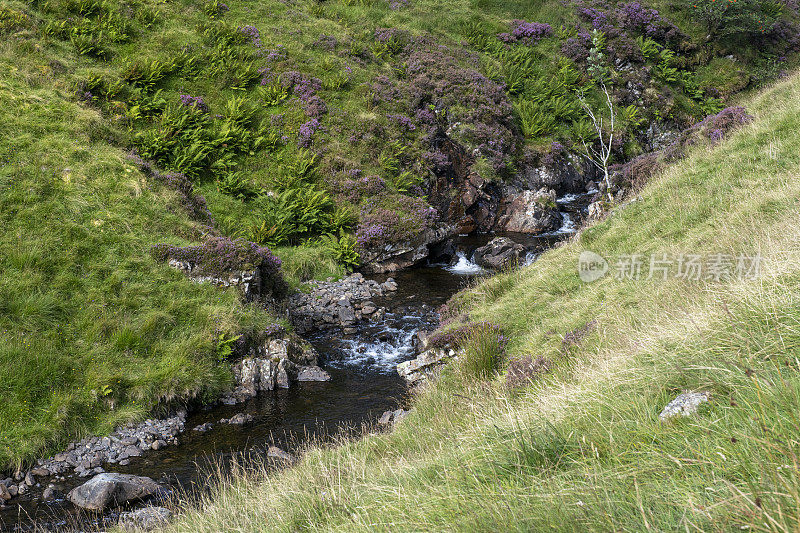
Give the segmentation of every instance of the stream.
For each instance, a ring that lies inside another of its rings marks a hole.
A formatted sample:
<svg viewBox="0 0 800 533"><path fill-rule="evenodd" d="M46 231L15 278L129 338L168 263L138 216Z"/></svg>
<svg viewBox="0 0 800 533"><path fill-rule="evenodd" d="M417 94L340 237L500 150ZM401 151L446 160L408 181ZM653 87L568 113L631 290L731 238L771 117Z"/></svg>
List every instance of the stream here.
<svg viewBox="0 0 800 533"><path fill-rule="evenodd" d="M395 370L396 365L415 356L413 338L418 331L435 329L438 321L436 309L477 276L485 275L485 271L470 260L474 250L497 236L508 236L528 249L526 263L532 263L540 253L576 232L591 194L563 196L558 201L564 221L560 230L540 235L500 234L459 237L455 243L457 251L451 262L393 273L399 291L375 302L387 308L387 314L378 322L363 322L353 334L342 335L340 330L330 330L306 336L321 355L322 366L332 375L330 382L300 382L290 389L264 393L246 403L233 406L219 406L191 413L186 420L186 431L179 436L180 445L149 451L126 466L105 464L106 471L148 476L172 490L191 494L207 490L210 473L228 467L234 459L244 456L264 456L268 447L274 445L291 452L310 440L324 442L347 428L358 430L365 424L374 423L384 411L396 409L405 403L407 387ZM0 509L0 531L65 531L107 527L117 521L117 510L98 515L78 510L62 496L51 502L40 501L44 483ZM243 426L216 424L220 420L241 412L253 415L253 423ZM54 485L64 494L87 479L69 476L65 481ZM205 434L191 429L207 422L214 422L214 428ZM388 276L373 276L383 282Z"/></svg>

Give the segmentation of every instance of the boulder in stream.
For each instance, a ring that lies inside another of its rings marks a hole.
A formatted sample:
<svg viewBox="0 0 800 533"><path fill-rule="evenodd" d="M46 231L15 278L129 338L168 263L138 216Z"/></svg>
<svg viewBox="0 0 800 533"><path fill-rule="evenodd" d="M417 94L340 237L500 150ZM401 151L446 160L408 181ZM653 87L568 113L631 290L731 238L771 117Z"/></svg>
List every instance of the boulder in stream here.
<svg viewBox="0 0 800 533"><path fill-rule="evenodd" d="M497 237L484 246L475 250L473 257L473 261L478 265L484 268L489 268L498 270L519 265L524 259L526 252L526 248L522 245L517 243L506 237Z"/></svg>
<svg viewBox="0 0 800 533"><path fill-rule="evenodd" d="M68 500L80 508L96 511L101 511L110 506L122 504L126 502L145 499L158 493L162 488L154 481L148 477L114 473L103 473L94 477L82 485L72 490L68 495Z"/></svg>

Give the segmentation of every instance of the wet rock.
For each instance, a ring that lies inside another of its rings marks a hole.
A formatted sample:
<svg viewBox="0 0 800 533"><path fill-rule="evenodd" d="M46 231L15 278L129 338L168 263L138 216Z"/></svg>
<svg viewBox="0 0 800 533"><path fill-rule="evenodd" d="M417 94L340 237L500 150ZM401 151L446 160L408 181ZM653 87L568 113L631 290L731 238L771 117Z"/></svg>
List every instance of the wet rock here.
<svg viewBox="0 0 800 533"><path fill-rule="evenodd" d="M323 382L330 381L331 377L329 373L317 366L311 366L307 367L301 367L298 372L297 379L300 382Z"/></svg>
<svg viewBox="0 0 800 533"><path fill-rule="evenodd" d="M372 319L381 309L372 302L373 298L385 296L385 289L374 280L367 280L359 272L338 281L310 282L305 285L309 292L295 294L289 300L289 316L296 330L300 333L305 333L313 330L340 327L350 330L360 321L368 317ZM295 363L301 366L316 366L318 361L300 361L293 359Z"/></svg>
<svg viewBox="0 0 800 533"><path fill-rule="evenodd" d="M710 397L710 393L706 392L688 391L679 395L666 406L659 415L660 420L664 421L679 416L690 416L696 413L700 405L708 401Z"/></svg>
<svg viewBox="0 0 800 533"><path fill-rule="evenodd" d="M192 430L200 433L204 433L213 429L213 424L209 422L202 424L197 426Z"/></svg>
<svg viewBox="0 0 800 533"><path fill-rule="evenodd" d="M158 507L152 506L130 512L120 513L118 526L125 531L151 531L166 526L172 518L173 514L170 510L163 507Z"/></svg>
<svg viewBox="0 0 800 533"><path fill-rule="evenodd" d="M456 351L446 348L432 348L420 354L414 359L398 364L396 368L399 375L410 385L418 385L424 382L435 374L439 368L457 355Z"/></svg>
<svg viewBox="0 0 800 533"><path fill-rule="evenodd" d="M19 494L19 490L17 485L11 484L7 486L7 488L8 492L12 498L18 495Z"/></svg>
<svg viewBox="0 0 800 533"><path fill-rule="evenodd" d="M168 446L167 445L166 441L162 440L158 440L154 442L153 442L151 446L151 449L155 450L159 450L164 448Z"/></svg>
<svg viewBox="0 0 800 533"><path fill-rule="evenodd" d="M223 419L219 420L220 425L221 424L237 425L241 426L250 423L254 421L254 416L244 413L239 413L228 419Z"/></svg>
<svg viewBox="0 0 800 533"><path fill-rule="evenodd" d="M63 498L63 493L51 485L49 486L43 491L42 496L42 501L51 501Z"/></svg>
<svg viewBox="0 0 800 533"><path fill-rule="evenodd" d="M489 268L498 270L515 266L521 264L527 251L523 245L517 243L506 237L497 237L484 246L475 250L473 257L473 261L478 265L484 268Z"/></svg>
<svg viewBox="0 0 800 533"><path fill-rule="evenodd" d="M408 415L409 411L402 409L398 409L393 411L385 411L378 421L379 424L382 425L387 426L396 424Z"/></svg>
<svg viewBox="0 0 800 533"><path fill-rule="evenodd" d="M502 212L497 224L497 229L510 232L536 234L557 230L563 221L556 202L556 194L554 190L543 188L537 191L528 190L505 197Z"/></svg>
<svg viewBox="0 0 800 533"><path fill-rule="evenodd" d="M361 255L363 263L362 269L365 273L376 274L394 272L423 263L430 255L431 249L441 244L453 236L457 234L457 228L453 225L444 225L439 227L429 229L405 242L388 244L364 251Z"/></svg>
<svg viewBox="0 0 800 533"><path fill-rule="evenodd" d="M28 487L30 487L36 484L36 480L34 475L30 472L29 472L25 475L24 482Z"/></svg>
<svg viewBox="0 0 800 533"><path fill-rule="evenodd" d="M274 458L286 462L291 463L295 460L294 456L283 450L275 446L269 446L267 453L268 457Z"/></svg>
<svg viewBox="0 0 800 533"><path fill-rule="evenodd" d="M7 486L4 484L0 484L0 503L11 500L12 496L9 491Z"/></svg>
<svg viewBox="0 0 800 533"><path fill-rule="evenodd" d="M120 474L103 473L96 476L87 482L71 491L68 495L68 500L77 506L88 510L101 511L111 505L117 505L127 502L145 499L159 492L160 486L154 481L148 477Z"/></svg>
<svg viewBox="0 0 800 533"><path fill-rule="evenodd" d="M50 470L44 467L40 466L36 468L35 468L30 471L31 474L37 477L47 477L51 475L51 474Z"/></svg>

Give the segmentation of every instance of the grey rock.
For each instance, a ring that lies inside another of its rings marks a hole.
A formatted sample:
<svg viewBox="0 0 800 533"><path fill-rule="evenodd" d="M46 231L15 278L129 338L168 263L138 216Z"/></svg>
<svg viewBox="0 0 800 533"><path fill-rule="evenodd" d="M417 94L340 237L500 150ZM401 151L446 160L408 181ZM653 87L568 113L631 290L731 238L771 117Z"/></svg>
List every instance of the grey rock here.
<svg viewBox="0 0 800 533"><path fill-rule="evenodd" d="M433 348L422 353L414 359L398 364L396 368L399 375L406 380L409 385L419 385L437 372L439 368L457 355L454 350L446 348Z"/></svg>
<svg viewBox="0 0 800 533"><path fill-rule="evenodd" d="M241 426L254 421L254 416L244 413L239 413L228 419L222 419L218 422L222 424L237 425Z"/></svg>
<svg viewBox="0 0 800 533"><path fill-rule="evenodd" d="M274 458L289 463L294 462L295 459L294 456L283 450L275 446L270 446L267 453L268 457Z"/></svg>
<svg viewBox="0 0 800 533"><path fill-rule="evenodd" d="M159 450L164 448L167 447L167 442L159 439L154 442L150 447L154 450Z"/></svg>
<svg viewBox="0 0 800 533"><path fill-rule="evenodd" d="M323 382L330 381L331 377L329 373L317 366L309 366L305 367L301 367L298 372L297 379L300 382Z"/></svg>
<svg viewBox="0 0 800 533"><path fill-rule="evenodd" d="M34 486L36 484L36 480L34 475L30 472L29 472L25 475L24 482L28 487Z"/></svg>
<svg viewBox="0 0 800 533"><path fill-rule="evenodd" d="M6 485L4 484L0 484L0 503L10 500L12 497Z"/></svg>
<svg viewBox="0 0 800 533"><path fill-rule="evenodd" d="M204 433L213 429L213 424L209 422L199 425L192 429L200 433Z"/></svg>
<svg viewBox="0 0 800 533"><path fill-rule="evenodd" d="M396 424L408 415L409 411L402 409L398 409L393 411L385 411L377 422L381 425L387 426Z"/></svg>
<svg viewBox="0 0 800 533"><path fill-rule="evenodd" d="M660 420L665 421L678 416L689 416L696 413L700 405L708 401L710 397L710 393L701 391L689 391L682 393L669 403L662 411L659 416Z"/></svg>
<svg viewBox="0 0 800 533"><path fill-rule="evenodd" d="M47 501L51 501L63 498L63 493L54 487L49 485L42 493L42 500Z"/></svg>
<svg viewBox="0 0 800 533"><path fill-rule="evenodd" d="M149 531L157 529L167 525L174 515L168 508L151 506L130 512L121 513L119 519L118 525L125 531Z"/></svg>
<svg viewBox="0 0 800 533"><path fill-rule="evenodd" d="M104 473L96 476L82 485L69 492L68 500L77 506L88 510L101 511L111 505L118 505L126 502L140 500L152 496L160 490L160 486L150 478L125 474L109 473Z"/></svg>
<svg viewBox="0 0 800 533"><path fill-rule="evenodd" d="M506 237L497 237L484 246L475 250L473 257L473 261L480 266L484 268L489 268L498 270L519 265L523 260L526 253L526 248L522 245L517 243Z"/></svg>

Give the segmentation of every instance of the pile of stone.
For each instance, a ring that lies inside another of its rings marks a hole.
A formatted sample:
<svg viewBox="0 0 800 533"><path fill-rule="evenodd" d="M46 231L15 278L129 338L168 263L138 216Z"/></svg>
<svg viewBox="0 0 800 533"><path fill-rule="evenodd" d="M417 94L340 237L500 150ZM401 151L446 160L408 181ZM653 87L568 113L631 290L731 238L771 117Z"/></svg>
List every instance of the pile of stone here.
<svg viewBox="0 0 800 533"><path fill-rule="evenodd" d="M178 443L177 436L185 430L186 413L182 411L175 416L165 419L150 419L138 425L130 425L118 430L107 437L92 437L70 444L65 451L45 460L38 461L38 465L26 473L19 472L13 477L0 481L0 503L26 493L34 487L41 487L41 480L52 478L62 481L69 475L88 477L105 472L102 465L109 463L127 465L133 458L142 456L145 450L156 450Z"/></svg>
<svg viewBox="0 0 800 533"><path fill-rule="evenodd" d="M385 296L397 290L397 284L391 277L384 283L365 279L361 273L355 273L339 281L312 282L308 283L309 292L295 294L289 298L289 315L295 330L301 334L314 330L341 327L347 333L353 333L358 322L365 319L380 320L387 310L371 301L376 298Z"/></svg>

